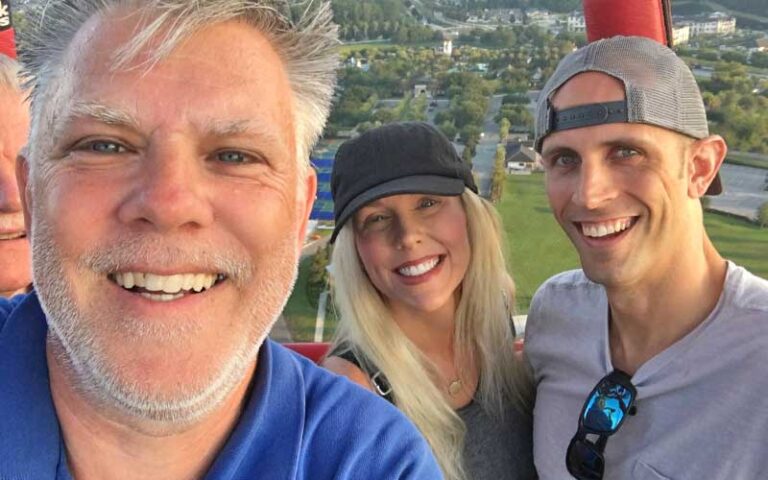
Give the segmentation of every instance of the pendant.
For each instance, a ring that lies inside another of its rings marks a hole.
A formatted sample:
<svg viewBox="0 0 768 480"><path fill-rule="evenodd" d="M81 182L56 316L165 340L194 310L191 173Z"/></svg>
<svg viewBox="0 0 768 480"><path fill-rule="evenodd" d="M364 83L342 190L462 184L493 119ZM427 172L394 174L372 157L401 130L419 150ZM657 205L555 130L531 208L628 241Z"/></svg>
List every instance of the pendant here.
<svg viewBox="0 0 768 480"><path fill-rule="evenodd" d="M456 379L450 383L448 387L448 391L451 396L455 396L462 390L463 386L461 379Z"/></svg>

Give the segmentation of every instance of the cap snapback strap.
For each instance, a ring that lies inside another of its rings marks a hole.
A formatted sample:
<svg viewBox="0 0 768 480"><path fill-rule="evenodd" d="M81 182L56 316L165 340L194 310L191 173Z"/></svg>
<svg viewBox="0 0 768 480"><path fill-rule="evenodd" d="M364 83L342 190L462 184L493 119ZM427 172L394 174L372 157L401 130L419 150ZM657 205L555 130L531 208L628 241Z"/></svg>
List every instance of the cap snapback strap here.
<svg viewBox="0 0 768 480"><path fill-rule="evenodd" d="M550 125L549 132L558 131L610 123L624 123L628 122L628 115L626 102L622 100L613 102L597 103L578 106L561 110L550 109Z"/></svg>

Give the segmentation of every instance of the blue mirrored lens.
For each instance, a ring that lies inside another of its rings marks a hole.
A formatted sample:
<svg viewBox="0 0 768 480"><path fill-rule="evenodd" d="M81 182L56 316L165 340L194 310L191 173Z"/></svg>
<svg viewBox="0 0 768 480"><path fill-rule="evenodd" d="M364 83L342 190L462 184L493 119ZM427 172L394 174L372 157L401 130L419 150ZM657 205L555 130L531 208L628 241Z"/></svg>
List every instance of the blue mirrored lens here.
<svg viewBox="0 0 768 480"><path fill-rule="evenodd" d="M590 398L584 411L583 425L590 430L600 433L614 433L623 419L632 401L632 392L623 386L607 380L603 380L598 386Z"/></svg>

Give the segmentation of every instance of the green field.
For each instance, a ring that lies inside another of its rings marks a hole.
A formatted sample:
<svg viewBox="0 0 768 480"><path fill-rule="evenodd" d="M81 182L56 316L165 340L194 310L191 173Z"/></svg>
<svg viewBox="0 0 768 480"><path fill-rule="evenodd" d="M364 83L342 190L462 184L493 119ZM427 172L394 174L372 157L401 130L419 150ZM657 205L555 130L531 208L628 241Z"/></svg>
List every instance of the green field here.
<svg viewBox="0 0 768 480"><path fill-rule="evenodd" d="M714 212L705 212L705 225L710 237L723 257L727 258L744 267L760 277L768 278L768 228L761 228L757 225L740 218Z"/></svg>
<svg viewBox="0 0 768 480"><path fill-rule="evenodd" d="M502 200L497 206L507 234L509 266L517 286L517 301L518 313L523 314L527 313L531 298L540 284L554 274L578 267L579 259L570 242L552 216L544 190L542 173L529 175L508 175Z"/></svg>
<svg viewBox="0 0 768 480"><path fill-rule="evenodd" d="M497 206L506 230L509 260L509 266L517 285L517 301L518 313L523 314L527 313L532 295L541 283L551 276L562 271L579 267L578 257L570 242L552 216L544 191L542 174L510 175L507 179L502 200ZM768 229L761 229L755 224L742 219L714 212L705 212L705 224L710 236L722 255L762 277L768 278ZM296 289L284 312L294 340L312 340L317 309L308 303L305 287L309 258L302 262ZM325 340L330 339L336 320L332 308L329 309L326 319Z"/></svg>

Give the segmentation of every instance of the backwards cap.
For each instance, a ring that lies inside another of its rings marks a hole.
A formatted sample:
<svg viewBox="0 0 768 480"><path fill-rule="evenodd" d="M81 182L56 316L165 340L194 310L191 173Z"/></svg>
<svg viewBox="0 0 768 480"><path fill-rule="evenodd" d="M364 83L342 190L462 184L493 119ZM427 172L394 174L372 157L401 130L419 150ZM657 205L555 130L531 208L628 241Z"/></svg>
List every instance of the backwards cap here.
<svg viewBox="0 0 768 480"><path fill-rule="evenodd" d="M701 94L692 72L672 50L656 41L643 37L616 36L594 42L566 56L561 62L540 93L537 105L535 131L535 150L540 152L545 138L552 132L609 123L639 123L652 125L671 130L695 139L701 139L709 136L708 124ZM605 73L617 79L624 85L625 99L621 101L583 105L557 111L550 102L558 89L575 75L588 71ZM718 173L707 191L707 195L717 195L723 190Z"/></svg>

